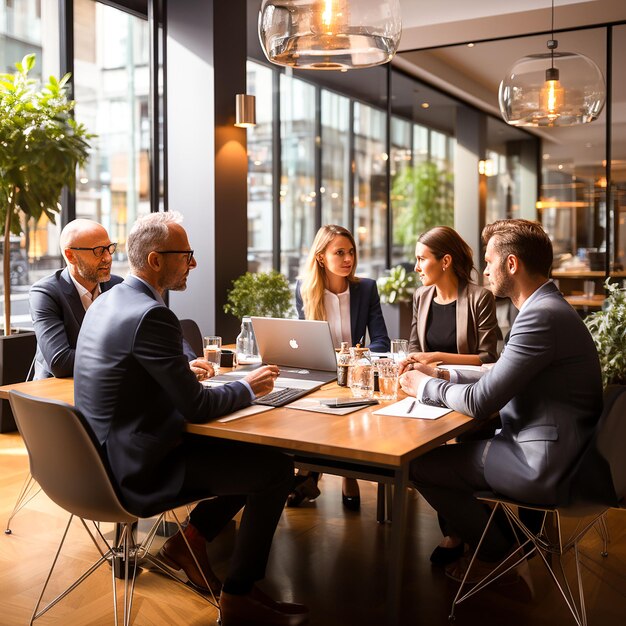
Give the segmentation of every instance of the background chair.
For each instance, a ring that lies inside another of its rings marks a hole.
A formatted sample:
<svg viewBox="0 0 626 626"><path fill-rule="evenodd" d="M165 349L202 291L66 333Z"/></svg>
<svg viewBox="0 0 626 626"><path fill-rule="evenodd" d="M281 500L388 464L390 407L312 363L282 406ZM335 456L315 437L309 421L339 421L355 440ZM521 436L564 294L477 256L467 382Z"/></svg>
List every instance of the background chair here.
<svg viewBox="0 0 626 626"><path fill-rule="evenodd" d="M79 411L68 404L56 401L38 399L12 390L10 400L17 424L28 452L31 474L51 500L71 514L31 618L30 625L68 594L103 564L123 558L123 625L129 625L138 559L145 559L151 565L180 584L185 584L175 576L157 559L148 552L159 518L148 535L147 542L139 546L134 543L132 529L138 517L129 512L120 499L105 456L89 425ZM63 592L39 611L42 599L53 572L74 516L78 516L100 553L100 558ZM115 542L110 544L94 523L95 535L86 521L115 523L119 526ZM116 569L111 567L115 623L118 624ZM210 599L191 588L186 587L217 607L218 603L212 593ZM198 569L202 571L183 533L184 539ZM169 509L189 502L170 503ZM173 517L181 531L180 522L172 510ZM205 578L206 587L210 590L210 586Z"/></svg>
<svg viewBox="0 0 626 626"><path fill-rule="evenodd" d="M551 577L565 601L577 625L586 626L587 622L580 563L579 543L589 530L596 527L603 541L602 556L607 556L608 531L605 516L607 510L616 504L623 503L626 496L626 456L623 452L623 443L626 439L626 387L614 385L607 388L604 395L604 408L592 440L574 470L574 477L580 477L580 481L574 480L571 502L563 506L537 506L504 498L492 493L475 494L478 498L493 505L493 510L462 582L453 601L449 619L454 621L456 606L518 566L529 556L535 553L539 554ZM463 593L474 562L484 539L499 510L503 511L517 536L522 538L518 546L500 565L468 591ZM572 551L576 568L577 599L571 588L564 566L564 557ZM520 508L538 511L543 515L539 529L529 528L520 512Z"/></svg>
<svg viewBox="0 0 626 626"><path fill-rule="evenodd" d="M180 323L184 338L189 344L198 357L203 357L203 336L197 323L191 319L181 319Z"/></svg>

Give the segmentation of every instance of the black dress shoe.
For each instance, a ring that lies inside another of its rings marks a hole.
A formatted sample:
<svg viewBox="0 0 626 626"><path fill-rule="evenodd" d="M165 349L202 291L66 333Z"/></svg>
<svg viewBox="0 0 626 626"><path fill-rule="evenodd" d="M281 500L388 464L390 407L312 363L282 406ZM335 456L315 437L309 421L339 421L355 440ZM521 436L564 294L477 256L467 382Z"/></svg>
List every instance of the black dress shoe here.
<svg viewBox="0 0 626 626"><path fill-rule="evenodd" d="M296 476L296 482L299 478L301 479L292 492L288 495L286 506L289 507L297 507L305 501L314 501L321 493L317 485L317 477L312 474L305 477L300 477Z"/></svg>
<svg viewBox="0 0 626 626"><path fill-rule="evenodd" d="M449 548L438 546L435 548L430 557L431 562L436 565L447 565L455 562L463 556L465 547L463 542L457 546Z"/></svg>
<svg viewBox="0 0 626 626"><path fill-rule="evenodd" d="M360 496L348 496L342 493L342 500L343 506L349 510L356 512L360 510Z"/></svg>

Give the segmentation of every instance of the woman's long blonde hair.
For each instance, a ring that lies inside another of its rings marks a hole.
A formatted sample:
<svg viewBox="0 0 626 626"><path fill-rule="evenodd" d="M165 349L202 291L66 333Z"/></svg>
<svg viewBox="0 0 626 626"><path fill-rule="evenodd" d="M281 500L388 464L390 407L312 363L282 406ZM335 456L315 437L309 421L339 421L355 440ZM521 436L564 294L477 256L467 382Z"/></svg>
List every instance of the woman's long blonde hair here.
<svg viewBox="0 0 626 626"><path fill-rule="evenodd" d="M319 258L325 253L327 247L336 236L343 236L349 239L354 249L354 263L351 271L347 278L350 283L358 282L355 273L358 261L356 244L352 233L344 227L332 224L322 226L318 231L315 237L305 264L305 274L301 284L301 295L303 299L305 318L312 320L327 320L324 302L324 290L327 285L326 271Z"/></svg>

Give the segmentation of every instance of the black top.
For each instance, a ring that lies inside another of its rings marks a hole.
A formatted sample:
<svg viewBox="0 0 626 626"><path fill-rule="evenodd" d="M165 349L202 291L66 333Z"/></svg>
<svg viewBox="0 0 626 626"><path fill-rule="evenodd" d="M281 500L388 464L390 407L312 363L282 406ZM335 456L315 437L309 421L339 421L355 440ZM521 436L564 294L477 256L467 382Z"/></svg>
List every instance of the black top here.
<svg viewBox="0 0 626 626"><path fill-rule="evenodd" d="M429 351L433 352L458 353L457 342L456 308L457 302L455 301L444 305L436 303L433 299L430 307L427 320L426 331L426 341Z"/></svg>

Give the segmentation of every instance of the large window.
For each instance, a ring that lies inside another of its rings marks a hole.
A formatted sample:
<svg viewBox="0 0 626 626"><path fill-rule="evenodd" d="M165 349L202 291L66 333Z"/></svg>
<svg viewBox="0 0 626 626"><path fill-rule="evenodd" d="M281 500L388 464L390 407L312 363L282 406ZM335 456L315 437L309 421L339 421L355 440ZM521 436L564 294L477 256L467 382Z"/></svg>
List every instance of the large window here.
<svg viewBox="0 0 626 626"><path fill-rule="evenodd" d="M272 269L273 234L273 145L272 141L273 131L273 72L268 68L253 62L247 62L247 93L256 97L256 126L247 130L248 170L248 267L250 271L268 271Z"/></svg>
<svg viewBox="0 0 626 626"><path fill-rule="evenodd" d="M148 99L149 83L148 50L148 25L146 21L93 0L75 0L75 90L77 103L76 114L97 137L92 142L92 153L87 166L78 173L76 200L76 216L96 220L106 227L112 240L119 243L113 267L113 273L125 275L127 271L125 244L129 228L138 216L150 212L149 135Z"/></svg>
<svg viewBox="0 0 626 626"><path fill-rule="evenodd" d="M386 152L385 112L359 102L354 106L354 132L355 136L354 231L359 250L359 274L376 278L385 270L385 250L387 199L387 180L386 167L389 156Z"/></svg>
<svg viewBox="0 0 626 626"><path fill-rule="evenodd" d="M28 54L36 54L36 65L30 75L38 80L42 75L58 74L58 51L59 39L57 23L58 3L54 0L43 2L39 0L0 0L0 72L15 72L15 64ZM11 236L10 251L11 291L11 324L18 327L30 327L31 323L28 307L28 292L31 284L60 265L58 238L59 228L44 217L36 225L33 220L22 224L22 236ZM4 285L0 279L0 294L4 294ZM3 252L0 247L0 259Z"/></svg>
<svg viewBox="0 0 626 626"><path fill-rule="evenodd" d="M315 87L309 83L286 75L281 75L280 87L281 99L281 150L282 160L281 167L280 208L281 238L281 270L291 282L295 280L315 235L315 209L316 201L315 174Z"/></svg>
<svg viewBox="0 0 626 626"><path fill-rule="evenodd" d="M350 164L350 102L348 98L323 89L321 94L322 148L322 186L321 190L322 210L322 223L327 224L331 223L350 228L350 203L349 186Z"/></svg>

